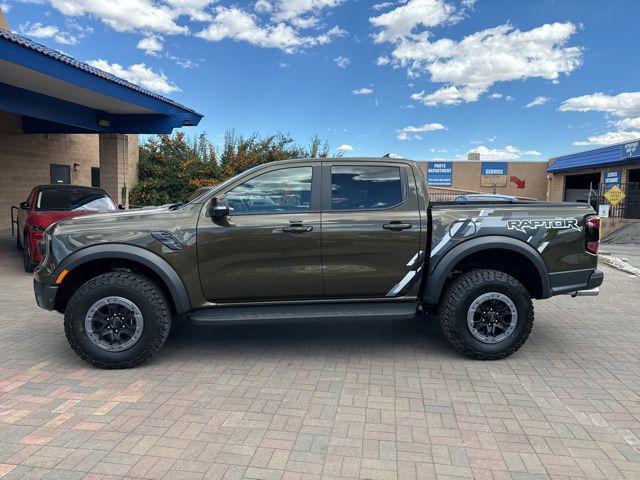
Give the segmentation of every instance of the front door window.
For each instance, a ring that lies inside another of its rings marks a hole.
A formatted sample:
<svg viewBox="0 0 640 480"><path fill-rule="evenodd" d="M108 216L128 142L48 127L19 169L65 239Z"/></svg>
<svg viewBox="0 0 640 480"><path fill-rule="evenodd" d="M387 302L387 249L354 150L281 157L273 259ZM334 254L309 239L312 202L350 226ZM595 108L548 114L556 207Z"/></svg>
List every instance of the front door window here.
<svg viewBox="0 0 640 480"><path fill-rule="evenodd" d="M231 214L295 213L304 213L310 210L312 171L312 167L297 167L268 172L253 178L236 187L226 194Z"/></svg>

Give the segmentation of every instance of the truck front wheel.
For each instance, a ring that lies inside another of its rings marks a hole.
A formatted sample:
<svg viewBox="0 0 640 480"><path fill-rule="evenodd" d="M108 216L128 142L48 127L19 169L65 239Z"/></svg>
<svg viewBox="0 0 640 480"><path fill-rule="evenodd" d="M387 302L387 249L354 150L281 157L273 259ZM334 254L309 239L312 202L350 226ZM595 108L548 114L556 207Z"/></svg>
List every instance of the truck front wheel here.
<svg viewBox="0 0 640 480"><path fill-rule="evenodd" d="M524 286L512 276L496 270L483 269L468 272L456 278L446 291L441 302L439 313L441 327L446 337L456 349L470 358L482 360L493 360L507 357L519 349L526 341L533 327L534 313L530 295Z"/></svg>
<svg viewBox="0 0 640 480"><path fill-rule="evenodd" d="M100 368L129 368L140 364L152 356L165 342L171 326L172 315L166 299L161 289L152 281L140 274L119 271L102 274L84 283L70 298L65 311L65 332L70 345L82 359Z"/></svg>

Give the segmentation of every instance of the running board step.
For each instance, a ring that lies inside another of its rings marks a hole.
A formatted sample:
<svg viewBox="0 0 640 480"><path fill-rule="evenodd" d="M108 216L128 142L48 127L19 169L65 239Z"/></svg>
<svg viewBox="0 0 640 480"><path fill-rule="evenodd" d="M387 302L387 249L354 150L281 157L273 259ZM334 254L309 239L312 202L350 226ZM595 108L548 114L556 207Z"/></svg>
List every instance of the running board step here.
<svg viewBox="0 0 640 480"><path fill-rule="evenodd" d="M356 319L371 318L404 319L414 317L416 312L416 302L361 302L358 303L304 304L245 306L223 306L209 307L196 310L189 314L188 318L190 322L200 324L225 324L292 321L329 319Z"/></svg>

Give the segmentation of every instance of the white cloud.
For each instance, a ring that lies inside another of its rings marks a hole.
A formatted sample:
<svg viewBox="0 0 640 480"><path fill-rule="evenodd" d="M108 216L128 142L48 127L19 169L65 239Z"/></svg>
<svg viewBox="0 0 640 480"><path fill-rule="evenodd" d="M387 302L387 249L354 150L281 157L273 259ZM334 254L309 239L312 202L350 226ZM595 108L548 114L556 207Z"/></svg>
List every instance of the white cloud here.
<svg viewBox="0 0 640 480"><path fill-rule="evenodd" d="M59 27L52 25L44 25L40 22L32 23L28 22L20 26L20 30L25 36L40 39L47 38L51 38L58 43L66 45L76 45L78 42L76 37L67 32L59 30Z"/></svg>
<svg viewBox="0 0 640 480"><path fill-rule="evenodd" d="M349 151L354 151L354 147L348 144L341 144L337 149L338 151L345 152Z"/></svg>
<svg viewBox="0 0 640 480"><path fill-rule="evenodd" d="M542 105L548 102L549 98L543 96L539 96L525 106L525 108L529 108Z"/></svg>
<svg viewBox="0 0 640 480"><path fill-rule="evenodd" d="M117 76L140 86L159 93L166 94L180 90L174 83L170 82L164 73L154 71L143 63L131 65L129 68L116 63L111 64L102 59L86 61L88 64L94 67Z"/></svg>
<svg viewBox="0 0 640 480"><path fill-rule="evenodd" d="M210 19L212 15L205 10L210 4L215 2L215 0L164 0L172 9L174 15L177 17L181 15L186 15L195 21L206 21Z"/></svg>
<svg viewBox="0 0 640 480"><path fill-rule="evenodd" d="M327 44L334 38L343 36L346 32L338 27L334 27L325 33L315 36L301 36L296 29L286 23L259 25L258 20L255 16L236 7L217 7L215 16L207 28L199 32L197 36L210 41L220 41L226 39L231 39L237 41L245 41L253 45L265 48L278 48L288 53L292 53L299 49Z"/></svg>
<svg viewBox="0 0 640 480"><path fill-rule="evenodd" d="M273 6L269 0L257 0L254 5L254 10L258 13L269 13L273 11Z"/></svg>
<svg viewBox="0 0 640 480"><path fill-rule="evenodd" d="M4 2L0 2L0 10L2 10L2 12L6 14L7 12L8 14L11 9L11 5Z"/></svg>
<svg viewBox="0 0 640 480"><path fill-rule="evenodd" d="M161 4L152 0L51 0L51 6L65 15L75 17L86 15L91 15L97 18L115 30L121 32L139 30L164 34L173 34L188 33L188 27L177 24L176 19L184 10L165 4ZM169 4L172 0L167 0Z"/></svg>
<svg viewBox="0 0 640 480"><path fill-rule="evenodd" d="M568 99L562 103L558 110L563 111L577 111L581 112L596 111L607 113L621 117L636 115L640 113L640 92L624 92L617 95L607 95L597 91L596 93Z"/></svg>
<svg viewBox="0 0 640 480"><path fill-rule="evenodd" d="M32 24L28 22L20 26L20 31L26 36L36 38L50 38L57 34L59 30L58 26L48 25L44 25L39 22Z"/></svg>
<svg viewBox="0 0 640 480"><path fill-rule="evenodd" d="M430 132L434 131L445 130L446 128L445 126L439 123L426 123L420 126L409 126L402 128L401 132L411 133Z"/></svg>
<svg viewBox="0 0 640 480"><path fill-rule="evenodd" d="M510 25L504 25L474 33L458 41L446 38L432 41L432 34L428 31L395 39L392 55L393 65L408 68L409 75L413 77L428 73L432 82L447 84L434 92L421 91L414 94L412 98L429 106L458 104L465 102L474 102L496 83L531 78L557 79L561 74L568 74L581 65L582 51L581 47L568 47L567 43L577 30L573 23L554 23L544 25L528 31L521 31Z"/></svg>
<svg viewBox="0 0 640 480"><path fill-rule="evenodd" d="M381 66L385 66L389 64L390 63L390 59L386 56L379 56L376 61L376 65Z"/></svg>
<svg viewBox="0 0 640 480"><path fill-rule="evenodd" d="M416 140L421 140L422 138L421 133L437 131L446 129L446 127L439 123L426 123L420 126L407 126L402 129L398 131L397 139L401 141Z"/></svg>
<svg viewBox="0 0 640 480"><path fill-rule="evenodd" d="M503 98L503 94L499 93L495 93L488 95L488 97L486 97L490 99L491 100L495 100Z"/></svg>
<svg viewBox="0 0 640 480"><path fill-rule="evenodd" d="M309 14L316 15L326 8L333 8L341 4L343 0L275 0L273 18L275 22L284 21L290 21L304 15Z"/></svg>
<svg viewBox="0 0 640 480"><path fill-rule="evenodd" d="M289 68L290 66L291 65L285 62L279 62L278 65L281 68Z"/></svg>
<svg viewBox="0 0 640 480"><path fill-rule="evenodd" d="M607 95L600 92L568 99L561 104L558 110L565 111L587 112L591 111L600 112L618 117L628 117L609 123L615 126L616 130L599 134L588 136L586 140L575 141L573 145L604 145L620 143L640 138L640 117L636 116L640 113L640 92L625 92L615 95Z"/></svg>
<svg viewBox="0 0 640 480"><path fill-rule="evenodd" d="M573 144L577 146L590 145L607 145L625 142L640 139L640 131L615 131L613 132L609 132L602 134L590 136L585 141L575 141Z"/></svg>
<svg viewBox="0 0 640 480"><path fill-rule="evenodd" d="M341 56L339 56L333 59L336 64L339 68L347 68L347 66L351 63L351 59Z"/></svg>
<svg viewBox="0 0 640 480"><path fill-rule="evenodd" d="M373 10L378 11L383 10L394 5L394 3L392 2L380 2L382 3L374 4L372 7Z"/></svg>
<svg viewBox="0 0 640 480"><path fill-rule="evenodd" d="M614 122L614 124L618 130L623 130L621 131L630 130L634 130L632 129L640 130L640 117L635 117L631 118L628 118Z"/></svg>
<svg viewBox="0 0 640 480"><path fill-rule="evenodd" d="M442 0L411 0L399 6L393 10L369 19L372 25L381 29L373 36L376 43L391 41L410 36L416 27L431 27L439 25L451 20L454 15L455 8Z"/></svg>
<svg viewBox="0 0 640 480"><path fill-rule="evenodd" d="M155 35L151 35L140 40L137 45L137 48L143 50L147 55L156 56L163 50L163 41L162 37Z"/></svg>
<svg viewBox="0 0 640 480"><path fill-rule="evenodd" d="M351 91L351 94L354 95L369 95L373 93L373 88L363 87L362 88L356 89Z"/></svg>
<svg viewBox="0 0 640 480"><path fill-rule="evenodd" d="M522 150L516 147L509 145L501 149L498 148L492 149L483 145L469 151L467 154L473 152L480 153L480 160L492 160L503 161L524 159L522 157L537 157L541 155L541 153L535 150Z"/></svg>

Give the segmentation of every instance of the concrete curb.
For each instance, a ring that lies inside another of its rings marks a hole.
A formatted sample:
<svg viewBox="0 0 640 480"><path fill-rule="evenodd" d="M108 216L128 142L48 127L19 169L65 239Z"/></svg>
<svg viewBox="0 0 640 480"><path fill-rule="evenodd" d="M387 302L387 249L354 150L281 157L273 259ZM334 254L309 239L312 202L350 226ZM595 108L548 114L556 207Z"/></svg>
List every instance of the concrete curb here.
<svg viewBox="0 0 640 480"><path fill-rule="evenodd" d="M640 278L640 268L634 267L624 259L608 254L602 254L602 252L599 256L599 260L608 265L619 270L632 275L636 276Z"/></svg>

